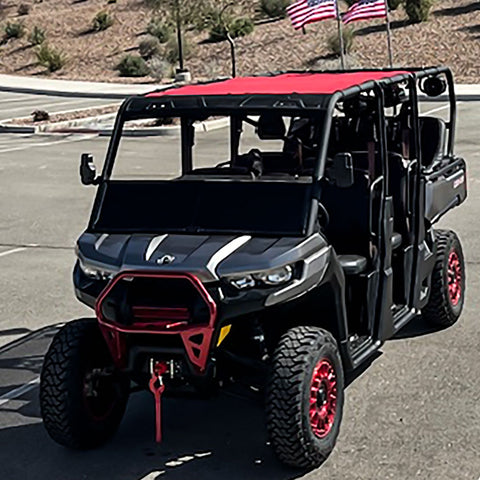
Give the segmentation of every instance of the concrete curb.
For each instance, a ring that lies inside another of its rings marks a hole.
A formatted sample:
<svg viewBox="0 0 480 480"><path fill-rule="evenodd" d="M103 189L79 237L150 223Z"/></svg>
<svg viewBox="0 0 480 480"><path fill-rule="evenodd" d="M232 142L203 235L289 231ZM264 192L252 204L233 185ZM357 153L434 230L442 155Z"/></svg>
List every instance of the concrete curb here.
<svg viewBox="0 0 480 480"><path fill-rule="evenodd" d="M121 100L134 95L141 95L156 90L163 90L171 87L174 83L162 84L131 84L92 82L41 78L34 78L26 76L19 76L0 74L0 91L16 93L69 97L111 99ZM456 84L457 99L460 101L480 101L480 84ZM446 97L443 95L435 99L429 99L429 101L445 101Z"/></svg>
<svg viewBox="0 0 480 480"><path fill-rule="evenodd" d="M37 134L91 134L101 136L111 136L113 128L95 128L94 124L103 121L115 119L116 114L107 114L101 116L61 122L36 126L10 125L0 124L0 133ZM161 136L176 136L180 135L181 126L164 126L160 127L152 127L124 129L123 136L132 137ZM230 123L228 118L221 118L214 120L208 121L195 124L195 132L207 132L228 127Z"/></svg>
<svg viewBox="0 0 480 480"><path fill-rule="evenodd" d="M123 136L128 137L164 136L179 136L181 131L181 126L164 126L162 127L156 127L132 129L127 129L123 131ZM195 132L208 132L228 127L230 124L228 117L199 123L194 125L195 129ZM111 136L112 132L112 129L101 129L97 131L99 136ZM64 133L74 133L71 131L69 132L61 132Z"/></svg>
<svg viewBox="0 0 480 480"><path fill-rule="evenodd" d="M154 91L169 88L173 85L172 83L159 85L154 83L150 84L124 84L93 82L88 82L64 80L26 77L0 74L0 91L6 92L28 94L78 98L114 99L121 100L134 95L140 95Z"/></svg>

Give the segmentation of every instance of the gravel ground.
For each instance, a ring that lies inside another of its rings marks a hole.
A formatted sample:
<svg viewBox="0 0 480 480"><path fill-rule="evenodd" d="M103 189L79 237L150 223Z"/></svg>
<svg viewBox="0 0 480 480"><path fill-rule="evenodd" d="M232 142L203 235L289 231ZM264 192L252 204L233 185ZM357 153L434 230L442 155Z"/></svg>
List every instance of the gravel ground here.
<svg viewBox="0 0 480 480"><path fill-rule="evenodd" d="M135 53L152 13L144 7L144 0L126 0L105 6L105 0L91 0L84 2L65 0L46 0L31 5L29 15L17 16L18 1L5 0L4 21L23 21L28 34L35 24L46 29L49 44L66 52L70 61L60 72L51 75L52 78L58 78L115 82L121 80L114 68L125 53ZM458 82L477 83L480 73L480 1L464 0L444 0L437 2L430 20L425 24L409 25L402 9L392 14L392 29L396 65L418 66L432 64L447 64L454 69ZM257 26L253 34L237 41L238 69L240 74L258 73L283 69L328 68L337 63L328 56L327 38L336 33L336 21L328 21L308 26L306 36L293 30L288 19ZM204 43L206 35L193 35L190 31L187 35L193 46L192 56L186 62L195 79L209 78L230 73L230 50L226 42L216 44ZM385 31L381 20L356 23L357 36L349 65L362 66L387 66L387 53ZM0 72L21 75L46 75L44 69L36 64L34 52L25 35L22 39L12 40L0 46ZM93 16L102 9L107 9L115 19L113 26L104 32L89 33ZM252 15L253 0L240 0L247 14ZM143 82L153 80L148 78L121 79L122 82Z"/></svg>

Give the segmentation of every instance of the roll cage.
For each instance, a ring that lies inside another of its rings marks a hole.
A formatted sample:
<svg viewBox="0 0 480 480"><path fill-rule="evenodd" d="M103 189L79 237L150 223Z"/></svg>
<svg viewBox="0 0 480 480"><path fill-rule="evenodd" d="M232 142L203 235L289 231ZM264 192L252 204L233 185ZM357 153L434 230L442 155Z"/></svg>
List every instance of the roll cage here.
<svg viewBox="0 0 480 480"><path fill-rule="evenodd" d="M340 105L362 97L368 101L368 108L372 114L371 118L376 130L376 155L380 174L384 176L382 196L386 198L389 194L389 168L388 163L387 126L385 111L388 105L385 95L387 88L404 83L409 93L409 103L413 120L411 127L412 140L410 159L416 159L418 163L412 174L418 177L421 172L421 153L417 87L424 79L440 76L446 77L450 106L450 118L448 124L447 155L453 156L456 109L453 76L447 67L433 67L424 69L405 69L400 71L391 69L339 71L327 72L298 72L294 71L261 77L251 77L265 80L278 78L284 75L318 75L320 85L318 94L312 93L314 87L309 87L306 93L296 93L294 88L288 93L249 93L194 95L197 86L171 88L165 91L159 91L143 96L132 97L124 102L119 111L101 175L99 179L100 191L92 213L92 219L98 217L102 194L102 184L109 183L125 124L127 121L165 117L179 117L181 124L181 147L182 174L186 175L193 170L192 149L194 142L194 122L213 116L230 116L230 146L232 160L238 154L239 140L239 131L242 118L274 112L279 115L307 117L320 123L320 142L312 177L313 185L309 226L306 232L307 237L314 231L319 212L320 180L325 176L334 114ZM342 90L334 90L334 79L357 74L362 79L360 84L351 84ZM228 80L197 85L219 91L228 84ZM329 75L329 93L322 93L321 77ZM188 88L189 95L182 95L182 88Z"/></svg>

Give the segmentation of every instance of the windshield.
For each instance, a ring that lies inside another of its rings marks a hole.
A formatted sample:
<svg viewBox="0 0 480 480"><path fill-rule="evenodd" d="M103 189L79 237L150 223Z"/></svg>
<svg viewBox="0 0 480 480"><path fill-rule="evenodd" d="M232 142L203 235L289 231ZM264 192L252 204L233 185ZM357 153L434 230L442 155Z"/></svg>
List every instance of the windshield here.
<svg viewBox="0 0 480 480"><path fill-rule="evenodd" d="M316 117L287 116L270 112L266 114L243 114L232 117L204 116L201 121L188 118L151 119L126 123L123 129L160 127L170 135L145 138L124 135L120 142L111 177L102 183L89 229L99 232L185 232L218 234L235 233L239 234L301 236L306 234L312 196L313 173L318 161L320 144L319 139L322 122Z"/></svg>
<svg viewBox="0 0 480 480"><path fill-rule="evenodd" d="M101 199L98 216L93 214L90 230L94 232L109 233L170 233L247 234L269 236L275 235L290 236L305 236L307 228L312 194L312 182L287 183L271 181L250 182L234 181L214 181L187 180L185 181L110 181L103 184L99 192Z"/></svg>
<svg viewBox="0 0 480 480"><path fill-rule="evenodd" d="M174 179L186 174L235 175L245 175L251 178L253 170L256 179L282 175L292 180L299 176L312 176L319 157L321 131L323 127L323 121L319 116L313 117L291 116L271 112L264 114L245 114L234 116L203 115L202 119L187 118L190 128L185 129L181 138L180 132L181 118L177 117L138 120L126 122L112 171L111 180L129 180ZM137 129L150 129L152 133L161 134L147 139L130 135ZM182 169L182 161L190 166ZM211 169L207 172L200 169Z"/></svg>

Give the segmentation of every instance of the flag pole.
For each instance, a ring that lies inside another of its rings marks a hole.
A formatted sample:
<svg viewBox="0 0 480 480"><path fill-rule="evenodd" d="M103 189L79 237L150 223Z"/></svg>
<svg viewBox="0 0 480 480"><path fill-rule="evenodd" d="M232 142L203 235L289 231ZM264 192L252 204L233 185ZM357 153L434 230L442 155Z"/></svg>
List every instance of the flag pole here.
<svg viewBox="0 0 480 480"><path fill-rule="evenodd" d="M388 51L390 67L393 68L393 53L392 49L391 32L389 13L389 9L388 0L385 0L386 16L387 37L388 47Z"/></svg>
<svg viewBox="0 0 480 480"><path fill-rule="evenodd" d="M343 33L342 22L339 9L338 0L335 0L336 11L339 41L341 53L341 69L345 71L345 55L344 42Z"/></svg>

